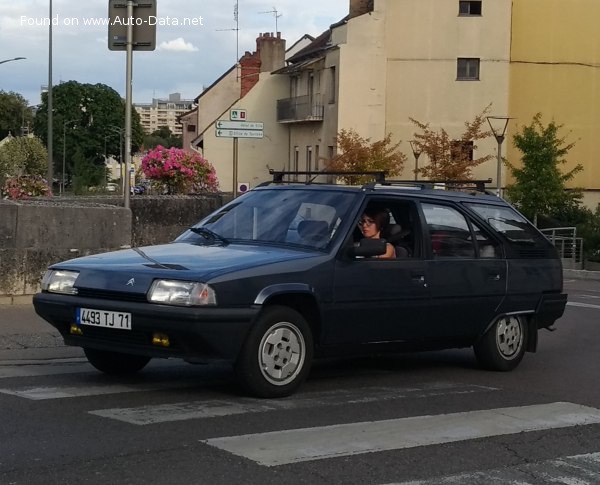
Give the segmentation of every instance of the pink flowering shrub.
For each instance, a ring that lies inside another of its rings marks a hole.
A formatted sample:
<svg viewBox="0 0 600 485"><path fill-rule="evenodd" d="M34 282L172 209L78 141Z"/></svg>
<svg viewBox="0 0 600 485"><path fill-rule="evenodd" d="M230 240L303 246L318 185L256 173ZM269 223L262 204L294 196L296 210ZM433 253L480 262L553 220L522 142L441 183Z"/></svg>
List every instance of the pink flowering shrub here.
<svg viewBox="0 0 600 485"><path fill-rule="evenodd" d="M146 178L152 180L155 185L165 184L168 194L198 192L203 191L216 192L219 186L214 167L197 153L188 153L178 148L165 148L159 145L157 147L149 151L142 160L141 170Z"/></svg>
<svg viewBox="0 0 600 485"><path fill-rule="evenodd" d="M1 190L2 196L8 199L26 199L41 196L52 196L52 192L45 179L40 176L32 175L27 175L23 176L17 176L6 179L5 183Z"/></svg>

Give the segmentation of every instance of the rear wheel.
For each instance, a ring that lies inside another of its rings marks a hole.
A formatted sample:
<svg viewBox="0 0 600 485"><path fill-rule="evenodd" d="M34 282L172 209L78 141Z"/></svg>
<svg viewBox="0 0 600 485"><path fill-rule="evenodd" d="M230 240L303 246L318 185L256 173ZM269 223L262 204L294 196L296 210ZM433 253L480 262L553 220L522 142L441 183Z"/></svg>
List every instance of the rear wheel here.
<svg viewBox="0 0 600 485"><path fill-rule="evenodd" d="M84 352L90 364L100 371L112 375L123 375L135 373L144 368L151 359L150 357L140 356L100 350L84 348Z"/></svg>
<svg viewBox="0 0 600 485"><path fill-rule="evenodd" d="M513 315L500 317L490 328L486 333L474 346L475 355L479 363L490 370L507 371L514 369L520 362L524 356L526 344L527 323L524 317L519 315Z"/></svg>
<svg viewBox="0 0 600 485"><path fill-rule="evenodd" d="M293 309L281 306L275 306L266 309L256 322L247 339L235 365L236 374L242 386L252 394L261 397L281 397L290 395L299 387L308 374L313 354L313 344L312 335L308 324L302 315Z"/></svg>

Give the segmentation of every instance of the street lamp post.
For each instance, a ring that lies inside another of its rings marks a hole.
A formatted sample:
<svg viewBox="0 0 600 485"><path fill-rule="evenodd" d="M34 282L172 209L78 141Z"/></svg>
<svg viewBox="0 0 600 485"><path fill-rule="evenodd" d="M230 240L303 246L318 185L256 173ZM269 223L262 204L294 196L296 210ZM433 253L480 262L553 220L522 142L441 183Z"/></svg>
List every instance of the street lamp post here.
<svg viewBox="0 0 600 485"><path fill-rule="evenodd" d="M8 59L0 61L0 65L1 64L14 61L27 59L24 57L14 57L16 58Z"/></svg>
<svg viewBox="0 0 600 485"><path fill-rule="evenodd" d="M49 38L48 61L48 83L47 106L47 148L48 154L47 179L51 190L53 186L53 117L53 91L52 68L52 55L53 51L52 46L52 0L49 0Z"/></svg>
<svg viewBox="0 0 600 485"><path fill-rule="evenodd" d="M415 158L415 162L414 177L415 181L418 180L418 161L420 156L422 152L417 141L416 140L412 140L408 142L410 143L414 158Z"/></svg>
<svg viewBox="0 0 600 485"><path fill-rule="evenodd" d="M65 191L65 180L66 158L66 124L74 122L78 120L65 120L63 123L63 149L62 172L62 182L61 180L59 195L62 196Z"/></svg>
<svg viewBox="0 0 600 485"><path fill-rule="evenodd" d="M508 123L512 118L505 116L488 116L487 119L493 134L497 142L497 163L496 186L496 194L499 198L501 194L502 159L501 147L504 140Z"/></svg>

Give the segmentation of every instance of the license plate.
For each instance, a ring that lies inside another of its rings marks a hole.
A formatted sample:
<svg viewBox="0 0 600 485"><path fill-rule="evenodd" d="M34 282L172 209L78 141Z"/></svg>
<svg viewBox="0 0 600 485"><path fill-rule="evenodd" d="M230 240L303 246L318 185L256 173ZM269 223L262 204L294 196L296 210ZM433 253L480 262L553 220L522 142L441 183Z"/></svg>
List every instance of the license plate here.
<svg viewBox="0 0 600 485"><path fill-rule="evenodd" d="M132 317L130 313L109 311L103 310L84 308L77 308L76 317L76 323L80 325L88 325L97 327L101 327L117 329L131 330Z"/></svg>

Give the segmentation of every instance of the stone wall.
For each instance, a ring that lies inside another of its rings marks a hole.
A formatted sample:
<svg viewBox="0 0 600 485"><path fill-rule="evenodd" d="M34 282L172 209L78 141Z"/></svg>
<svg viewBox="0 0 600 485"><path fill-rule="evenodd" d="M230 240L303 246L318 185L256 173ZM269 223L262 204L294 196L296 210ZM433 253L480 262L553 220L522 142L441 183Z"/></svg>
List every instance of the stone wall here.
<svg viewBox="0 0 600 485"><path fill-rule="evenodd" d="M180 197L174 196L146 196L132 197L129 210L124 208L120 197L67 198L17 202L0 200L0 303L8 303L38 291L41 278L50 264L80 256L119 249L125 247L158 244L172 241L176 236L230 199L225 195Z"/></svg>

